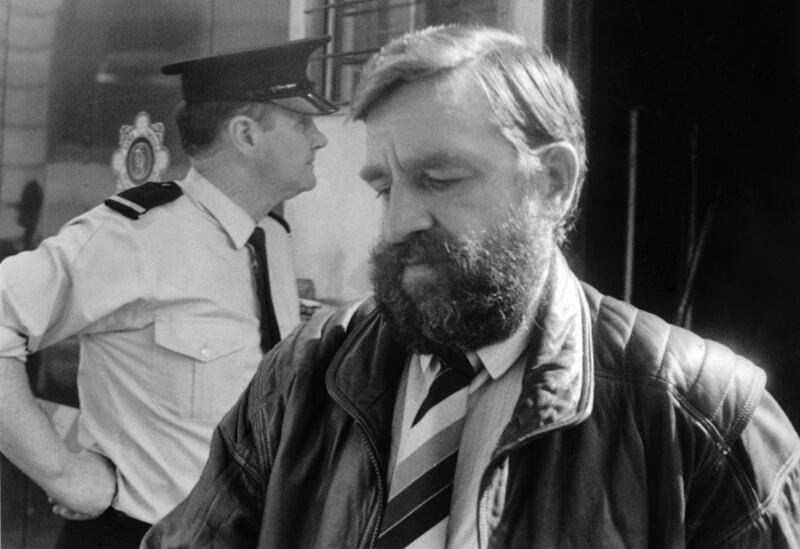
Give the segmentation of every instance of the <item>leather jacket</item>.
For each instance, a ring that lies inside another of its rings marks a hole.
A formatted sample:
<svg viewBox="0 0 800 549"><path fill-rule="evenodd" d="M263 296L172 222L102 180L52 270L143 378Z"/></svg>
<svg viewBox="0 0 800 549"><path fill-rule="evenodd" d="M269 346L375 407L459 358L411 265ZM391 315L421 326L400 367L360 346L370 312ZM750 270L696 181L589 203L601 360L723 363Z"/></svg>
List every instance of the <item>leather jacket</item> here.
<svg viewBox="0 0 800 549"><path fill-rule="evenodd" d="M719 344L708 341L574 281L572 291L579 295L577 310L571 312L585 351L566 363L529 363L525 368L521 397L482 477L476 513L480 547L704 548L800 547L800 441L791 424L764 387L764 372ZM191 495L148 533L142 547L374 548L386 501L386 476L395 393L406 355L370 302L309 321L267 355L246 393L217 428L206 469ZM560 324L548 319L547 330L558 331Z"/></svg>

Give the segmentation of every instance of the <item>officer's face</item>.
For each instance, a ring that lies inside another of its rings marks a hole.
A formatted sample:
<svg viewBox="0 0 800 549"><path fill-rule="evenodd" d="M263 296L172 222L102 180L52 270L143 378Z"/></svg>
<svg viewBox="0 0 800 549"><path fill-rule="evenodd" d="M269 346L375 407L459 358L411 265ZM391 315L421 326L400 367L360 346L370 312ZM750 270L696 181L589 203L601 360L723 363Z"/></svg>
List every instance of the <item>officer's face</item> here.
<svg viewBox="0 0 800 549"><path fill-rule="evenodd" d="M287 199L314 188L316 181L313 166L316 151L327 145L328 140L317 128L311 116L297 113L275 106L270 113L271 121L265 128L258 157L259 168L262 172L262 179L278 190L283 200Z"/></svg>

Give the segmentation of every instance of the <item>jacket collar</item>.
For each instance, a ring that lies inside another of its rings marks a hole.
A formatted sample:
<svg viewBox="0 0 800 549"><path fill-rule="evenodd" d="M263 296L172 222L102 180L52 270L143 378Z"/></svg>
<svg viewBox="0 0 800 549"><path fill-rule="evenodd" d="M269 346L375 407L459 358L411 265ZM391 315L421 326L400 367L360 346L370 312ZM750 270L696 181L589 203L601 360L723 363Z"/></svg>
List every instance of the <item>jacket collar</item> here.
<svg viewBox="0 0 800 549"><path fill-rule="evenodd" d="M591 319L587 302L579 282L568 266L562 254L556 252L539 314L533 328L525 362L521 394L510 422L501 436L496 453L541 433L581 422L591 413L594 387Z"/></svg>
<svg viewBox="0 0 800 549"><path fill-rule="evenodd" d="M537 434L582 421L591 412L593 389L593 369L590 316L583 290L560 252L556 252L547 287L527 348L522 391L511 421L501 437L498 451L521 442ZM328 371L328 391L362 427L375 445L380 459L388 458L392 416L399 379L406 361L406 350L397 342L378 312L374 311L363 320L347 338Z"/></svg>

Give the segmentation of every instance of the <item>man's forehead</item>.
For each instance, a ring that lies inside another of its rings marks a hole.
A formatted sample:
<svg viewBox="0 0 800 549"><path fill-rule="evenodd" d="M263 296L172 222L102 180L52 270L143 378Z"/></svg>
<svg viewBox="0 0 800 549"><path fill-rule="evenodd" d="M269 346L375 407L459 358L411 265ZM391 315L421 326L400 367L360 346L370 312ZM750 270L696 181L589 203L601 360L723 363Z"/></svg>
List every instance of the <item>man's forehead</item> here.
<svg viewBox="0 0 800 549"><path fill-rule="evenodd" d="M364 171L368 173L396 169L408 172L447 168L478 168L486 162L484 150L488 133L477 133L465 127L460 127L448 132L445 128L431 128L420 132L410 131L406 133L396 128L385 128L385 131L367 133L366 149L366 164ZM494 128L488 130L494 134Z"/></svg>
<svg viewBox="0 0 800 549"><path fill-rule="evenodd" d="M446 167L474 167L486 161L482 158L487 139L493 139L500 134L490 114L488 103L476 86L468 86L459 78L454 77L429 79L405 84L378 104L366 117L366 165L362 172L366 180L378 178L381 173L399 169L407 172Z"/></svg>
<svg viewBox="0 0 800 549"><path fill-rule="evenodd" d="M446 75L430 77L404 83L385 97L377 102L367 115L365 120L368 130L379 131L384 124L395 124L400 120L426 120L432 113L459 118L469 117L475 114L486 114L484 108L488 106L485 96L473 78L461 71L455 71Z"/></svg>

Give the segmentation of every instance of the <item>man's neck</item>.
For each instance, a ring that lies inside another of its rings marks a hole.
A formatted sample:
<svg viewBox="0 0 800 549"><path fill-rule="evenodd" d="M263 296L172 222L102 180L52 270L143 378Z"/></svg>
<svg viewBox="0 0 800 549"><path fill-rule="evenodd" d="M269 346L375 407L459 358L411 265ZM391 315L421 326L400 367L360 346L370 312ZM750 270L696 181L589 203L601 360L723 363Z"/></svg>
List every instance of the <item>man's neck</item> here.
<svg viewBox="0 0 800 549"><path fill-rule="evenodd" d="M210 158L203 159L192 159L192 167L227 196L250 216L257 223L262 219L280 203L279 198L273 195L271 186L266 182L255 181L253 176L246 167L234 162L228 162Z"/></svg>

